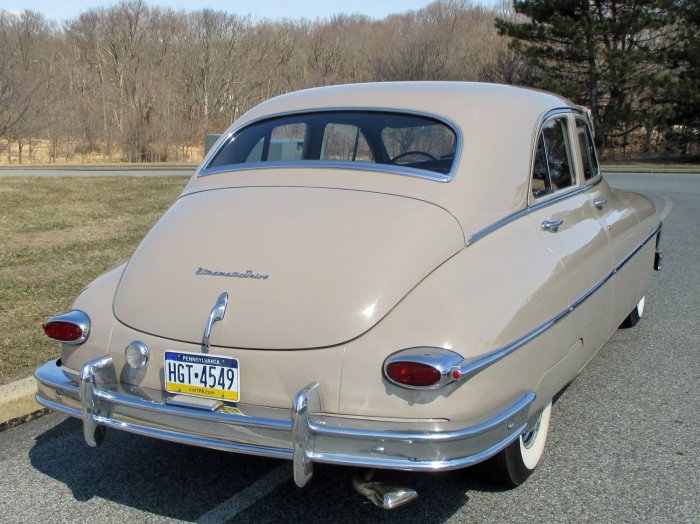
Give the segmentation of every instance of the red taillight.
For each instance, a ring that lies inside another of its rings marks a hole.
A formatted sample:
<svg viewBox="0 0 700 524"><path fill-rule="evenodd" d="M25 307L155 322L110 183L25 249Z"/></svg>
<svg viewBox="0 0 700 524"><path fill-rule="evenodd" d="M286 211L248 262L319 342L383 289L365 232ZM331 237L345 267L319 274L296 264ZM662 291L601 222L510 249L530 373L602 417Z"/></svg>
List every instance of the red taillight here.
<svg viewBox="0 0 700 524"><path fill-rule="evenodd" d="M44 331L47 336L52 339L61 342L75 342L84 337L83 329L78 325L64 321L49 321L44 326Z"/></svg>
<svg viewBox="0 0 700 524"><path fill-rule="evenodd" d="M85 312L78 310L73 310L66 313L50 318L43 326L44 331L48 337L57 342L65 344L76 345L84 343L88 337L90 332L90 319Z"/></svg>
<svg viewBox="0 0 700 524"><path fill-rule="evenodd" d="M418 387L428 387L437 384L441 378L441 374L439 370L431 366L422 363L407 361L390 362L385 368L387 376L392 380L400 384Z"/></svg>

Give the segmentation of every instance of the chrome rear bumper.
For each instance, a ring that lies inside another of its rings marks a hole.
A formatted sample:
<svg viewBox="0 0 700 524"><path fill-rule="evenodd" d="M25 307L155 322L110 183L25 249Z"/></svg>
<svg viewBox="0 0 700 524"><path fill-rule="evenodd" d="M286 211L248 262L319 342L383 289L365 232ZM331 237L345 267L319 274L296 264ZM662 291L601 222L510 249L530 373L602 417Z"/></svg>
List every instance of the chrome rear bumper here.
<svg viewBox="0 0 700 524"><path fill-rule="evenodd" d="M213 449L292 460L295 483L303 487L312 476L314 462L413 471L436 471L462 468L485 460L511 443L526 429L528 409L535 397L534 392L527 392L500 411L475 424L467 425L457 422L390 422L367 419L353 419L323 414L318 382L312 383L297 394L290 410L240 405L241 414L220 411L209 411L166 404L168 396L162 392L132 386L116 385L111 357L102 357L83 366L79 385L61 370L60 360L47 362L34 372L38 383L37 401L44 406L83 420L84 438L90 446L98 445L104 427L110 427L146 436Z"/></svg>

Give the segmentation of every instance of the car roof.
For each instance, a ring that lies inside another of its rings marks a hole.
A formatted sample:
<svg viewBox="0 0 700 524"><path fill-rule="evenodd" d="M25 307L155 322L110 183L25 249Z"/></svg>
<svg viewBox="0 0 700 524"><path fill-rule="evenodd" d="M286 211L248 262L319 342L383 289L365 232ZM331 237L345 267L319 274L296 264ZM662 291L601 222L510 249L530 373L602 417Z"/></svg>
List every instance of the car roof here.
<svg viewBox="0 0 700 524"><path fill-rule="evenodd" d="M407 111L433 115L453 123L461 137L461 148L453 179L447 184L409 176L391 175L379 176L369 172L336 173L331 177L320 169L309 169L300 176L301 169L287 170L269 168L264 177L258 172L225 173L193 179L185 192L225 186L230 187L254 185L301 185L355 189L402 195L431 202L449 211L463 226L467 236L527 206L528 187L536 135L546 115L555 110L575 110L581 112L581 108L564 98L544 91L498 84L459 82L385 82L381 83L351 84L314 88L277 96L256 106L242 116L227 130L226 135L253 121L279 115L304 111L360 109ZM199 168L206 166L212 155L212 151Z"/></svg>
<svg viewBox="0 0 700 524"><path fill-rule="evenodd" d="M263 117L290 112L331 108L364 108L412 111L435 115L451 121L460 127L471 125L480 114L485 118L496 118L504 122L511 119L525 117L531 120L551 109L562 107L576 107L565 98L544 91L499 84L467 82L379 82L381 83L348 84L307 89L278 96L260 104L249 111L238 120L235 127Z"/></svg>

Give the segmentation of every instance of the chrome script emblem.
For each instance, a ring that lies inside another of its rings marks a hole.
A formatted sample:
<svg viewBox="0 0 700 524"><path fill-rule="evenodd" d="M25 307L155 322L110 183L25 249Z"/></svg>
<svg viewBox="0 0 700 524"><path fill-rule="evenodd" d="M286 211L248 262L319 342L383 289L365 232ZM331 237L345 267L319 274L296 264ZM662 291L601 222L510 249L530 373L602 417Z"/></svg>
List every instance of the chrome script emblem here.
<svg viewBox="0 0 700 524"><path fill-rule="evenodd" d="M222 292L219 296L208 317L203 336L203 341L204 351L208 352L210 346L209 341L210 335L213 327L216 322L223 320L226 312L228 301L228 292Z"/></svg>
<svg viewBox="0 0 700 524"><path fill-rule="evenodd" d="M262 280L266 280L270 278L270 275L266 274L258 274L251 270L247 270L244 272L232 272L216 271L201 267L196 270L195 275L200 276L220 276L225 277L247 279Z"/></svg>

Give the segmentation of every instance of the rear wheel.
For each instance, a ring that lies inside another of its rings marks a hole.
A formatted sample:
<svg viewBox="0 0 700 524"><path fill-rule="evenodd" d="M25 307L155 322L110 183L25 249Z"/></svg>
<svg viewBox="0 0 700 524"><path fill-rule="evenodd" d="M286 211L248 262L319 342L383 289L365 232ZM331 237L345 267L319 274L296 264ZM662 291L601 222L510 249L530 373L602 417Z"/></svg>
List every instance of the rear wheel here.
<svg viewBox="0 0 700 524"><path fill-rule="evenodd" d="M633 327L637 324L641 317L642 317L645 305L645 297L642 297L638 303L621 324L619 327L625 329Z"/></svg>
<svg viewBox="0 0 700 524"><path fill-rule="evenodd" d="M524 482L534 471L540 462L542 457L549 427L551 411L551 401L546 404L534 425L523 433L519 438L484 464L485 472L489 479L497 484L508 487L515 487Z"/></svg>

